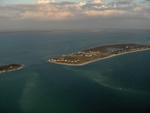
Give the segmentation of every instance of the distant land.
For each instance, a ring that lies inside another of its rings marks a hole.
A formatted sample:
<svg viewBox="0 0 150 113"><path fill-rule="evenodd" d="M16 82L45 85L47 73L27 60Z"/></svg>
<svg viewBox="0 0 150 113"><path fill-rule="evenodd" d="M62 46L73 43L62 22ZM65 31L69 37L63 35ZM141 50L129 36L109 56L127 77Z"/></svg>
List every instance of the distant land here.
<svg viewBox="0 0 150 113"><path fill-rule="evenodd" d="M148 45L132 44L114 44L112 45L105 45L92 48L77 52L78 53L74 53L66 55L59 56L48 60L50 62L60 64L68 65L79 66L83 65L100 60L108 58L119 55L134 52L146 50L150 50L150 46Z"/></svg>
<svg viewBox="0 0 150 113"><path fill-rule="evenodd" d="M22 65L20 64L7 64L9 65L0 66L0 73L5 72L7 72L20 69L22 68Z"/></svg>
<svg viewBox="0 0 150 113"><path fill-rule="evenodd" d="M150 29L54 29L50 30L1 30L0 33L18 33L27 32L29 33L32 32L30 33L35 32L108 32L117 31L128 32L139 31L143 31L150 32Z"/></svg>

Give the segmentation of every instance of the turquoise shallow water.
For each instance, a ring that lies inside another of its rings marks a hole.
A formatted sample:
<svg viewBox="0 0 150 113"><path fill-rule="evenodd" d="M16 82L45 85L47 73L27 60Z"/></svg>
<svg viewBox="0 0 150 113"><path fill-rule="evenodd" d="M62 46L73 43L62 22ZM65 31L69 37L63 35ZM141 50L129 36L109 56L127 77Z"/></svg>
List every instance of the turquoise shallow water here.
<svg viewBox="0 0 150 113"><path fill-rule="evenodd" d="M33 32L11 33L0 33L0 65L3 65L11 63L17 63L24 64L24 68L20 70L0 74L0 113L115 113L127 113L140 112L149 113L150 99L150 51L145 51L127 54L99 61L83 66L75 67L55 64L47 62L48 59L60 55L79 51L99 45L119 43L129 43L150 44L150 33L147 31L107 31L105 32Z"/></svg>

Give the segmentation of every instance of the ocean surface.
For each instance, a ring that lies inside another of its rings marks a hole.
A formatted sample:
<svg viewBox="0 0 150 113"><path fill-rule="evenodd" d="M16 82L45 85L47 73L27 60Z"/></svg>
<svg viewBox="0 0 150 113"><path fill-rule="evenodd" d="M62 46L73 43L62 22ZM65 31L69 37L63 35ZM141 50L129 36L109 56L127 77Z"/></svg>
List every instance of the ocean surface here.
<svg viewBox="0 0 150 113"><path fill-rule="evenodd" d="M68 66L50 63L48 59L61 55L75 52L97 46L102 45L121 43L127 43L150 44L150 31L139 31L133 30L117 31L113 31L85 32L66 31L62 32L58 31L52 32L24 32L0 33L0 65L15 63L23 64L24 68L20 70L4 73L0 73L0 113L150 113L150 50L126 54L95 62L82 66Z"/></svg>

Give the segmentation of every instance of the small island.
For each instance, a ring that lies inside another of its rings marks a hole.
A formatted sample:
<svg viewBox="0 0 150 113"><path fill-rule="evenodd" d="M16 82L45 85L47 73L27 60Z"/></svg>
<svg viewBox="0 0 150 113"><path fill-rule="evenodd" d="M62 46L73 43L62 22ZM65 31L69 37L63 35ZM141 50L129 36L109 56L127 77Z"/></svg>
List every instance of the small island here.
<svg viewBox="0 0 150 113"><path fill-rule="evenodd" d="M68 65L78 66L87 64L95 61L104 59L119 55L133 52L141 51L146 50L150 50L150 46L148 45L132 44L115 44L111 45L105 45L96 47L89 49L84 50L79 52L66 55L59 56L51 59L47 61L54 63Z"/></svg>
<svg viewBox="0 0 150 113"><path fill-rule="evenodd" d="M7 72L20 69L22 68L22 65L18 64L10 64L8 65L0 66L0 73L5 72Z"/></svg>

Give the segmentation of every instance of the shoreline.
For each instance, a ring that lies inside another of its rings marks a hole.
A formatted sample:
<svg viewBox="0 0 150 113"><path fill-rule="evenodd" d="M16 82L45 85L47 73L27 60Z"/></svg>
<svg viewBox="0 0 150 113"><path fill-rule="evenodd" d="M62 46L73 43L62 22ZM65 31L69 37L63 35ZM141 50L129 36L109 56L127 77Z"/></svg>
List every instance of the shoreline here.
<svg viewBox="0 0 150 113"><path fill-rule="evenodd" d="M114 54L103 58L101 58L94 60L83 63L79 64L71 64L65 63L53 62L49 60L47 61L49 62L57 64L65 65L70 66L84 66L84 65L92 63L98 61L106 59L113 57L118 56L125 54L127 54L137 52L143 51L150 50L150 48L145 49L139 50L138 50L126 52L118 54Z"/></svg>

